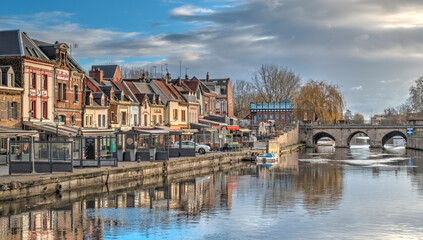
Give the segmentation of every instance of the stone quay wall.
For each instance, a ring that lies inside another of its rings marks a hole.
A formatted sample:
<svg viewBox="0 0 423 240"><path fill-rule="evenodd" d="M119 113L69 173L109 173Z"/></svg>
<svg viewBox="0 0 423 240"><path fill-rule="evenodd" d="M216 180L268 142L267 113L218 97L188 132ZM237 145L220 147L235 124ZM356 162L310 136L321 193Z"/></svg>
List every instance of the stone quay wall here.
<svg viewBox="0 0 423 240"><path fill-rule="evenodd" d="M143 184L156 184L158 179L165 181L184 178L188 179L196 174L206 174L221 170L225 170L229 169L233 166L237 166L242 162L242 158L248 156L249 152L245 151L243 152L235 152L210 154L194 157L181 158L173 160L144 163L139 164L135 163L129 166L97 169L90 169L86 168L72 173L61 173L28 175L8 176L0 177L0 202L45 195L55 195L86 188L103 187L112 184L122 183L122 190L126 185L123 183L132 182L143 181Z"/></svg>
<svg viewBox="0 0 423 240"><path fill-rule="evenodd" d="M289 146L294 145L299 143L299 132L298 125L295 126L295 127L290 130L284 132L280 135L277 137L270 140L269 139L268 146L268 152L274 154L280 154L281 150Z"/></svg>
<svg viewBox="0 0 423 240"><path fill-rule="evenodd" d="M421 150L423 150L423 137L409 137L407 140L407 145L406 147L410 149Z"/></svg>

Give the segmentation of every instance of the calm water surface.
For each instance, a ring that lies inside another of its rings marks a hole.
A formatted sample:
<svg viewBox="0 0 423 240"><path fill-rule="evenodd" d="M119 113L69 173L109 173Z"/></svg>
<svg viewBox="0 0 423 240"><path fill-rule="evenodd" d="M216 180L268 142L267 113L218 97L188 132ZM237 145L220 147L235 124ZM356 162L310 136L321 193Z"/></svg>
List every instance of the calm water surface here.
<svg viewBox="0 0 423 240"><path fill-rule="evenodd" d="M358 147L337 150L327 147L282 156L278 165L270 167L247 164L243 167L226 173L222 172L182 182L168 184L159 187L139 188L117 193L102 194L92 197L86 197L74 202L67 202L44 207L0 216L0 239L200 239L400 239L423 239L423 154L419 152L405 152L404 148L373 149Z"/></svg>

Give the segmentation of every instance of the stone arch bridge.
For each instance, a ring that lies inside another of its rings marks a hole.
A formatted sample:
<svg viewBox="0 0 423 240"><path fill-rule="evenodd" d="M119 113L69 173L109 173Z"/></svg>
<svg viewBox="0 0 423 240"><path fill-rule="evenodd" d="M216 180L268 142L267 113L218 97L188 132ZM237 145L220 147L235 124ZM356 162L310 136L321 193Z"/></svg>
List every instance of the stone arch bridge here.
<svg viewBox="0 0 423 240"><path fill-rule="evenodd" d="M407 140L407 128L413 128L414 133L417 131L423 131L423 126L408 126L404 125L390 126L364 125L336 125L332 126L314 125L301 125L299 129L299 137L301 142L305 142L307 147L314 147L317 142L320 138L327 137L335 141L335 147L349 147L352 137L358 133L363 133L370 138L370 147L378 148L383 146L388 140L395 136L400 136Z"/></svg>

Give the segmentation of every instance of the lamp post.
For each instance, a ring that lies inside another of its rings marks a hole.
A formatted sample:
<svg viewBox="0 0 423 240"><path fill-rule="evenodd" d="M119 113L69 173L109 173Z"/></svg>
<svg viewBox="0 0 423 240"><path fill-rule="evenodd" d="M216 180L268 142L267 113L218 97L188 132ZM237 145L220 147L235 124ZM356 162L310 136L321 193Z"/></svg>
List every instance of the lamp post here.
<svg viewBox="0 0 423 240"><path fill-rule="evenodd" d="M54 120L54 121L56 125L56 139L58 136L58 131L59 119L57 115L55 115Z"/></svg>

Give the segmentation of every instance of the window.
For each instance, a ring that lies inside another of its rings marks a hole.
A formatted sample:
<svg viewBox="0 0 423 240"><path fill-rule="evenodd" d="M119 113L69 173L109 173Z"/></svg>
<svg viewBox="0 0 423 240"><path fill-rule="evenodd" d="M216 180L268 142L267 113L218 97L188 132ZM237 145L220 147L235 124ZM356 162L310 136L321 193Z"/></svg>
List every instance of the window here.
<svg viewBox="0 0 423 240"><path fill-rule="evenodd" d="M2 77L2 82L1 80L2 86L8 86L8 82L6 77L5 76L4 74Z"/></svg>
<svg viewBox="0 0 423 240"><path fill-rule="evenodd" d="M75 123L75 115L72 115L70 121L70 122L73 126Z"/></svg>
<svg viewBox="0 0 423 240"><path fill-rule="evenodd" d="M181 110L181 119L183 122L186 121L186 111L185 110Z"/></svg>
<svg viewBox="0 0 423 240"><path fill-rule="evenodd" d="M159 123L162 124L162 115L159 115Z"/></svg>
<svg viewBox="0 0 423 240"><path fill-rule="evenodd" d="M262 117L262 115L260 114L258 114L258 119L261 119Z"/></svg>
<svg viewBox="0 0 423 240"><path fill-rule="evenodd" d="M0 119L2 120L6 120L7 109L6 108L6 102L2 101L4 102L1 102L0 109Z"/></svg>
<svg viewBox="0 0 423 240"><path fill-rule="evenodd" d="M153 115L153 123L154 125L157 124L157 116L155 115Z"/></svg>
<svg viewBox="0 0 423 240"><path fill-rule="evenodd" d="M78 92L77 94L78 90L78 86L76 85L74 85L73 94L73 102L77 102L78 100Z"/></svg>
<svg viewBox="0 0 423 240"><path fill-rule="evenodd" d="M42 102L42 117L43 119L47 119L48 117L48 115L47 102Z"/></svg>
<svg viewBox="0 0 423 240"><path fill-rule="evenodd" d="M216 106L216 111L219 111L220 113L221 107L221 102L219 101L217 101Z"/></svg>
<svg viewBox="0 0 423 240"><path fill-rule="evenodd" d="M92 126L92 123L93 119L91 118L93 118L91 114L90 116L90 126Z"/></svg>
<svg viewBox="0 0 423 240"><path fill-rule="evenodd" d="M144 114L144 126L147 126L147 114Z"/></svg>
<svg viewBox="0 0 423 240"><path fill-rule="evenodd" d="M273 119L273 114L269 114L269 119Z"/></svg>
<svg viewBox="0 0 423 240"><path fill-rule="evenodd" d="M279 119L279 114L275 114L275 118L278 119Z"/></svg>
<svg viewBox="0 0 423 240"><path fill-rule="evenodd" d="M43 74L42 77L42 89L46 90L48 85L47 79L47 75Z"/></svg>
<svg viewBox="0 0 423 240"><path fill-rule="evenodd" d="M14 74L12 72L10 75L10 82L11 86L10 84L11 87L16 87L15 78Z"/></svg>
<svg viewBox="0 0 423 240"><path fill-rule="evenodd" d="M173 113L174 120L178 120L178 111L179 110L175 109L174 108Z"/></svg>
<svg viewBox="0 0 423 240"><path fill-rule="evenodd" d="M287 119L291 119L291 114L289 112L287 115Z"/></svg>
<svg viewBox="0 0 423 240"><path fill-rule="evenodd" d="M30 111L29 116L33 118L35 118L36 114L36 102L34 101L30 101Z"/></svg>
<svg viewBox="0 0 423 240"><path fill-rule="evenodd" d="M64 115L59 115L58 119L59 117L59 122L62 123L66 124L66 116Z"/></svg>
<svg viewBox="0 0 423 240"><path fill-rule="evenodd" d="M201 97L200 93L200 89L198 89L197 92L197 99L200 99L200 95Z"/></svg>
<svg viewBox="0 0 423 240"><path fill-rule="evenodd" d="M97 127L101 127L102 126L101 122L102 118L101 120L101 115L98 115L98 120Z"/></svg>
<svg viewBox="0 0 423 240"><path fill-rule="evenodd" d="M281 119L285 119L285 114L281 114Z"/></svg>
<svg viewBox="0 0 423 240"><path fill-rule="evenodd" d="M227 110L227 102L225 101L223 101L223 112L226 112Z"/></svg>
<svg viewBox="0 0 423 240"><path fill-rule="evenodd" d="M32 88L36 88L36 74L34 73L29 73L31 74L30 77L31 78L30 81L30 87Z"/></svg>
<svg viewBox="0 0 423 240"><path fill-rule="evenodd" d="M89 126L89 116L86 116L85 122L85 126Z"/></svg>
<svg viewBox="0 0 423 240"><path fill-rule="evenodd" d="M66 100L66 84L62 84L62 92L63 90L62 95L62 99L65 100Z"/></svg>
<svg viewBox="0 0 423 240"><path fill-rule="evenodd" d="M267 114L264 114L264 119L267 119Z"/></svg>
<svg viewBox="0 0 423 240"><path fill-rule="evenodd" d="M138 125L137 122L138 118L137 114L134 114L134 125L137 126Z"/></svg>
<svg viewBox="0 0 423 240"><path fill-rule="evenodd" d="M58 100L66 100L66 84L59 83L58 86Z"/></svg>
<svg viewBox="0 0 423 240"><path fill-rule="evenodd" d="M126 121L127 113L126 112L122 112L121 115L121 123L122 125L126 125Z"/></svg>
<svg viewBox="0 0 423 240"><path fill-rule="evenodd" d="M102 115L103 125L103 127L106 127L106 122L105 115Z"/></svg>

